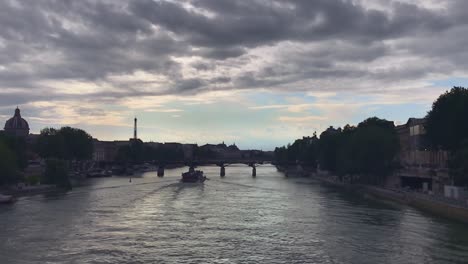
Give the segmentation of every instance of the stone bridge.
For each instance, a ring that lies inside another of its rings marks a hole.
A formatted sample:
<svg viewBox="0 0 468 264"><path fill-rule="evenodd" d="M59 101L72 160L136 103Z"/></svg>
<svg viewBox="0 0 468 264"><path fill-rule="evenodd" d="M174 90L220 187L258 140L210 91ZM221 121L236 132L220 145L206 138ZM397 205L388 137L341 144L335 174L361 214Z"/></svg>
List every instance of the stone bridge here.
<svg viewBox="0 0 468 264"><path fill-rule="evenodd" d="M164 176L165 167L170 165L172 166L176 165L180 165L189 166L190 170L194 170L197 166L208 165L215 165L220 167L220 176L223 177L226 175L226 167L233 164L244 164L252 168L252 177L256 177L256 167L263 164L271 164L272 162L271 160L263 159L205 159L207 160L200 159L202 160L178 161L154 161L153 164L158 166L158 170L157 173L160 178Z"/></svg>

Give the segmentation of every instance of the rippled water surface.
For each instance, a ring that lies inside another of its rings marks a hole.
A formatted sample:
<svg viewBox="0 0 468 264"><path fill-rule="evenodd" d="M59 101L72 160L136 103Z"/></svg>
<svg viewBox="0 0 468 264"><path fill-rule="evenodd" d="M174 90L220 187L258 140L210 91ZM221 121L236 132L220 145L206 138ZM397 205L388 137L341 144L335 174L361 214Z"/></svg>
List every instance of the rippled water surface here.
<svg viewBox="0 0 468 264"><path fill-rule="evenodd" d="M92 180L87 186L76 188L68 194L30 197L23 198L14 205L0 207L0 263L358 263L468 263L468 226L429 215L407 207L376 202L323 185L311 179L286 178L273 167L267 166L257 168L257 178L251 178L251 168L239 165L226 168L226 178L220 179L218 167L201 167L210 179L203 186L179 183L180 174L184 169L166 170L165 178L159 178L152 172L133 179L130 184L128 178L116 177Z"/></svg>

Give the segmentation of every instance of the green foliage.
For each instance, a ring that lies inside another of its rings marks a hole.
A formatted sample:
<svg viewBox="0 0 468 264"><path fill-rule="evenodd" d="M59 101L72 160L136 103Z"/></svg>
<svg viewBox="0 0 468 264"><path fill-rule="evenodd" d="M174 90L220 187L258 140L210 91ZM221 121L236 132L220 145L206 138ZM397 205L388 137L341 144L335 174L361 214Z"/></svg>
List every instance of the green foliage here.
<svg viewBox="0 0 468 264"><path fill-rule="evenodd" d="M41 130L40 135L37 140L36 146L36 150L42 158L63 158L64 156L65 144L62 137L58 135L58 130L51 128L45 128Z"/></svg>
<svg viewBox="0 0 468 264"><path fill-rule="evenodd" d="M455 87L440 96L433 104L427 116L426 130L428 139L433 148L442 148L448 150L450 153L449 167L450 173L456 185L468 185L468 96L468 89L461 87Z"/></svg>
<svg viewBox="0 0 468 264"><path fill-rule="evenodd" d="M341 145L342 138L341 129L337 129L330 127L320 135L320 139L318 147L319 149L319 153L318 157L320 166L323 169L335 172L338 171L338 158ZM339 154L344 156L344 153Z"/></svg>
<svg viewBox="0 0 468 264"><path fill-rule="evenodd" d="M116 159L118 161L128 163L126 162L138 163L143 162L145 159L145 150L143 142L141 140L137 139L138 140L132 140L129 145L123 146L119 148Z"/></svg>
<svg viewBox="0 0 468 264"><path fill-rule="evenodd" d="M17 172L17 164L14 152L9 149L4 143L0 142L0 185L7 184L15 183L16 182L18 177Z"/></svg>
<svg viewBox="0 0 468 264"><path fill-rule="evenodd" d="M376 117L372 117L365 120L358 124L358 129L370 127L379 127L387 130L388 131L393 131L395 128L394 123L391 121L386 120L384 119L380 119Z"/></svg>
<svg viewBox="0 0 468 264"><path fill-rule="evenodd" d="M468 139L468 89L461 87L455 87L443 94L433 103L432 108L428 113L426 126L427 136L433 147L439 147L452 151L456 151L464 140Z"/></svg>
<svg viewBox="0 0 468 264"><path fill-rule="evenodd" d="M15 162L16 160L16 165L19 169L23 169L27 166L28 162L27 153L27 147L25 139L22 137L16 137L5 134L0 132L0 142L1 142L10 150L11 150L14 156Z"/></svg>
<svg viewBox="0 0 468 264"><path fill-rule="evenodd" d="M304 137L301 139L296 140L293 144L286 147L276 148L274 152L275 156L276 163L292 163L299 162L305 165L317 168L318 148L318 139L314 133L314 137Z"/></svg>
<svg viewBox="0 0 468 264"><path fill-rule="evenodd" d="M129 145L123 146L119 148L116 158L117 161L125 163L142 163L147 161L151 161L155 160L160 161L182 161L184 158L184 154L182 150L168 145L162 145L158 147L154 147L146 145L140 140L132 140Z"/></svg>
<svg viewBox="0 0 468 264"><path fill-rule="evenodd" d="M61 129L57 130L53 128L47 128L43 129L37 141L36 150L43 158L55 158L69 160L84 160L92 158L93 146L92 137L87 133L80 129L68 127L62 127Z"/></svg>
<svg viewBox="0 0 468 264"><path fill-rule="evenodd" d="M343 150L346 154L339 159L340 163L340 167L344 169L346 173L356 173L360 174L365 178L361 179L367 183L376 184L382 183L385 178L394 168L394 159L399 149L399 142L395 130L387 125L373 124L372 125L360 126L347 138L343 146Z"/></svg>
<svg viewBox="0 0 468 264"><path fill-rule="evenodd" d="M154 160L171 161L180 161L184 160L184 154L182 150L182 149L177 148L173 148L169 146L165 145L164 145L160 148L156 149L156 154L153 158Z"/></svg>
<svg viewBox="0 0 468 264"><path fill-rule="evenodd" d="M321 168L332 172L336 174L340 177L347 174L357 174L361 176L360 181L364 183L375 184L381 184L387 175L392 172L395 167L394 161L399 149L399 142L393 122L373 117L363 121L356 127L346 125L343 129L330 127L321 134L319 140L315 135L311 138L307 137L297 140L290 146L275 149L275 157L278 162L299 162L316 166L317 159Z"/></svg>
<svg viewBox="0 0 468 264"><path fill-rule="evenodd" d="M71 186L70 180L68 176L68 167L66 162L62 160L54 159L48 159L46 162L45 179L45 183L50 184L54 184L60 187L69 188L70 190Z"/></svg>
<svg viewBox="0 0 468 264"><path fill-rule="evenodd" d="M91 159L93 151L93 145L92 138L89 134L84 131L80 129L68 127L62 127L57 133L62 137L65 144L65 152L64 150L66 160L82 160Z"/></svg>

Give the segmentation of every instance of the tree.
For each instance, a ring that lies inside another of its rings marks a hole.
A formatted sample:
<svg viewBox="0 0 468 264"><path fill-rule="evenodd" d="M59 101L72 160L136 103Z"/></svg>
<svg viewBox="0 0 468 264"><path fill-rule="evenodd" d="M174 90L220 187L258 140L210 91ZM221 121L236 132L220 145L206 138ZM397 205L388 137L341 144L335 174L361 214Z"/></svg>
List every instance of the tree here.
<svg viewBox="0 0 468 264"><path fill-rule="evenodd" d="M461 145L464 140L468 139L468 89L461 87L455 87L444 93L433 103L432 108L428 113L426 126L427 136L433 147L441 147L452 152L457 150Z"/></svg>
<svg viewBox="0 0 468 264"><path fill-rule="evenodd" d="M184 160L184 154L182 149L178 148L174 148L168 145L163 145L162 148L160 148L158 149L159 153L159 160L166 161L179 161Z"/></svg>
<svg viewBox="0 0 468 264"><path fill-rule="evenodd" d="M75 128L67 127L63 127L57 132L63 139L65 148L64 153L64 158L67 160L84 160L91 159L93 151L93 146L92 137L88 133L83 130Z"/></svg>
<svg viewBox="0 0 468 264"><path fill-rule="evenodd" d="M320 135L319 144L319 151L318 155L321 168L334 173L341 178L345 175L349 174L354 175L358 174L361 175L361 182L371 184L380 184L384 182L385 177L391 173L395 167L394 161L399 149L399 142L393 122L375 117L371 117L359 123L357 127L346 125L343 129L330 127Z"/></svg>
<svg viewBox="0 0 468 264"><path fill-rule="evenodd" d="M357 166L356 157L354 154L355 150L359 145L353 138L357 129L357 128L348 124L341 130L341 133L337 134L338 140L337 138L338 145L337 145L335 161L336 167L335 173L342 179L342 176L349 174L359 173Z"/></svg>
<svg viewBox="0 0 468 264"><path fill-rule="evenodd" d="M67 160L84 160L92 158L93 146L92 137L87 133L80 129L68 127L62 127L61 129L57 130L53 128L46 128L42 130L38 139L36 148L41 157L46 158L55 158Z"/></svg>
<svg viewBox="0 0 468 264"><path fill-rule="evenodd" d="M382 184L386 176L390 174L396 166L394 165L395 158L399 150L399 141L393 122L375 117L371 117L359 123L357 127L346 125L343 129L330 127L321 134L319 140L315 135L312 137L304 137L295 141L292 145L275 149L275 158L278 163L299 161L307 165L317 166L317 160L322 169L328 170L341 178L345 175L361 175L361 182L369 184Z"/></svg>
<svg viewBox="0 0 468 264"><path fill-rule="evenodd" d="M274 155L275 161L277 164L285 163L287 160L288 159L287 154L287 150L285 146L281 146L283 147L276 147L274 151Z"/></svg>
<svg viewBox="0 0 468 264"><path fill-rule="evenodd" d="M336 172L338 167L337 161L339 149L341 144L341 128L336 129L330 126L328 129L321 133L319 142L318 147L319 151L319 155L318 155L320 167L325 170L328 170L332 172Z"/></svg>
<svg viewBox="0 0 468 264"><path fill-rule="evenodd" d="M26 168L28 163L27 151L27 147L25 139L22 137L16 137L8 135L4 133L0 132L0 142L1 142L11 151L12 151L14 158L15 159L17 168L22 169Z"/></svg>
<svg viewBox="0 0 468 264"><path fill-rule="evenodd" d="M13 183L17 181L17 165L15 156L14 152L9 149L3 142L0 142L0 185Z"/></svg>
<svg viewBox="0 0 468 264"><path fill-rule="evenodd" d="M275 153L275 159L278 164L285 163L292 163L299 162L310 167L315 168L317 167L318 151L318 139L315 132L312 137L303 137L302 139L298 139L292 144L288 144L287 147L275 148L274 155Z"/></svg>
<svg viewBox="0 0 468 264"><path fill-rule="evenodd" d="M468 108L468 89L461 87L455 87L440 96L432 105L432 109L428 112L426 125L427 137L433 148L442 148L450 152L449 165L449 172L453 179L455 184L460 185L468 185Z"/></svg>
<svg viewBox="0 0 468 264"><path fill-rule="evenodd" d="M390 126L386 123L381 121L370 124L366 121L360 124L351 138L349 155L348 157L353 163L353 170L350 172L357 172L365 176L364 180L368 183L375 184L381 184L387 175L391 173L394 168L394 161L399 149L399 142L392 122L392 126Z"/></svg>
<svg viewBox="0 0 468 264"><path fill-rule="evenodd" d="M138 140L132 140L129 145L123 146L118 149L118 152L116 158L117 161L127 163L129 162L134 163L140 163L144 161L146 157L145 156L145 150L143 142L141 140L137 139Z"/></svg>
<svg viewBox="0 0 468 264"><path fill-rule="evenodd" d="M41 131L36 143L36 150L42 158L60 158L64 157L65 144L63 138L58 134L58 130L51 128L45 128L41 130Z"/></svg>
<svg viewBox="0 0 468 264"><path fill-rule="evenodd" d="M68 176L68 170L66 162L56 159L48 159L46 162L45 178L45 182L49 184L54 184L60 187L65 187L63 188L71 189L71 183Z"/></svg>
<svg viewBox="0 0 468 264"><path fill-rule="evenodd" d="M394 122L383 119L381 119L377 117L370 117L358 124L358 130L359 128L374 127L379 127L387 130L388 131L394 131L395 128L394 123Z"/></svg>

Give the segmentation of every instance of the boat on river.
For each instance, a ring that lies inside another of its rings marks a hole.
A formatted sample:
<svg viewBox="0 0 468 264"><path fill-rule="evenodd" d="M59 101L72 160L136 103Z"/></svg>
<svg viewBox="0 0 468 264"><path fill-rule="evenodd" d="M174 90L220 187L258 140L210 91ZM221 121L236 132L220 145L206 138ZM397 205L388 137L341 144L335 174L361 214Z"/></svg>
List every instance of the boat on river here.
<svg viewBox="0 0 468 264"><path fill-rule="evenodd" d="M182 177L181 182L188 183L203 183L206 179L206 178L203 173L203 171L197 170L191 170L188 172L182 173Z"/></svg>
<svg viewBox="0 0 468 264"><path fill-rule="evenodd" d="M7 204L15 202L15 200L14 196L8 195L4 195L0 194L0 204Z"/></svg>

